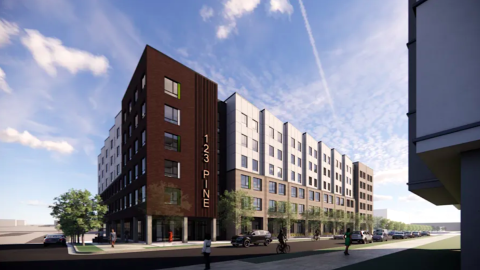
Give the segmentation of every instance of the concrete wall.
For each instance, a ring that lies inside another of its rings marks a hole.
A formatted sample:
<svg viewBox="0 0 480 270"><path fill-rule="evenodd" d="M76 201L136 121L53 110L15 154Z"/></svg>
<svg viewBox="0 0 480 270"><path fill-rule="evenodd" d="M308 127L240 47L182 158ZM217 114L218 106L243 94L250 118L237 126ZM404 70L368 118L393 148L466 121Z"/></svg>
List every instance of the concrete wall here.
<svg viewBox="0 0 480 270"><path fill-rule="evenodd" d="M22 226L26 226L26 221L24 220L6 219L0 219L0 227L11 227Z"/></svg>

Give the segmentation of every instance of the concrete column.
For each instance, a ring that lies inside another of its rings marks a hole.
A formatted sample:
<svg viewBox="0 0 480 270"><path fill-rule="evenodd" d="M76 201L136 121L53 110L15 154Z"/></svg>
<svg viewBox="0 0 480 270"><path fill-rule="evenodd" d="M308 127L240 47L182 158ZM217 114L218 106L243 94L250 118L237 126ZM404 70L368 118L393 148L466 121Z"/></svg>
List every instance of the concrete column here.
<svg viewBox="0 0 480 270"><path fill-rule="evenodd" d="M182 241L183 243L187 243L188 241L188 217L184 217L182 225Z"/></svg>
<svg viewBox="0 0 480 270"><path fill-rule="evenodd" d="M216 231L217 233L216 226L217 228L216 224L217 226L216 221L217 221L216 218L213 218L212 221L212 227L211 225L212 230L211 235L211 239L212 241L216 241Z"/></svg>
<svg viewBox="0 0 480 270"><path fill-rule="evenodd" d="M134 243L138 243L138 219L135 217L133 217L132 225L133 233L133 241Z"/></svg>
<svg viewBox="0 0 480 270"><path fill-rule="evenodd" d="M146 215L145 222L146 222L145 231L145 236L147 246L152 244L152 216L150 215Z"/></svg>
<svg viewBox="0 0 480 270"><path fill-rule="evenodd" d="M120 223L121 223L120 236L121 241L125 242L125 224L123 218Z"/></svg>
<svg viewBox="0 0 480 270"><path fill-rule="evenodd" d="M268 232L268 217L264 217L263 220L263 230L267 230ZM270 233L272 233L271 231Z"/></svg>
<svg viewBox="0 0 480 270"><path fill-rule="evenodd" d="M461 250L461 269L477 269L480 264L480 256L478 256L478 239L471 237L478 232L478 224L480 224L480 210L477 203L478 199L478 192L480 189L480 172L479 168L480 162L480 149L461 153Z"/></svg>

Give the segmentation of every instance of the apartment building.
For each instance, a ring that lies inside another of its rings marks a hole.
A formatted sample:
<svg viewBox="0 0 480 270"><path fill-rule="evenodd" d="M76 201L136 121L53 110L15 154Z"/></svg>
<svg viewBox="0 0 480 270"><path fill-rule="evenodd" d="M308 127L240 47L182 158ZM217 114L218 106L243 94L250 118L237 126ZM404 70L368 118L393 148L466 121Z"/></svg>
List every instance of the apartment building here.
<svg viewBox="0 0 480 270"><path fill-rule="evenodd" d="M480 220L477 203L480 186L480 173L478 169L480 162L480 81L478 77L480 66L480 28L480 1L449 1L445 0L429 1L421 1L409 0L409 33L407 46L409 51L409 102L407 115L409 124L409 174L408 187L410 191L436 205L452 205L461 210L461 239L462 247L461 265L462 269L477 269L480 262L476 240L470 236L475 234Z"/></svg>
<svg viewBox="0 0 480 270"><path fill-rule="evenodd" d="M356 206L356 212L365 218L369 216L373 216L373 170L366 165L360 162L354 162L354 171L353 175L354 183L354 194Z"/></svg>
<svg viewBox="0 0 480 270"><path fill-rule="evenodd" d="M306 234L312 230L312 224L306 222L303 214L309 211L322 211L330 214L338 209L352 215L358 211L368 216L373 208L373 201L366 203L373 190L357 192L354 166L348 157L320 142L307 133L303 133L290 123L285 123L266 109L259 109L236 92L224 101L217 100L217 84L151 47L147 45L123 97L120 111L98 158L99 170L98 190L108 208L106 219L106 230L114 228L122 239L127 235L134 241L144 241L148 243L167 240L170 231L176 241L203 240L206 233L225 239L241 232L233 225L222 228L217 220L217 200L225 190L245 190L251 197L255 209L252 229L267 229L274 233L279 231L278 217L288 209L294 210L297 220L289 229L289 233ZM320 228L327 232L333 231L331 224L326 223ZM366 174L373 175L373 170L361 167ZM369 185L373 186L373 181L370 177Z"/></svg>

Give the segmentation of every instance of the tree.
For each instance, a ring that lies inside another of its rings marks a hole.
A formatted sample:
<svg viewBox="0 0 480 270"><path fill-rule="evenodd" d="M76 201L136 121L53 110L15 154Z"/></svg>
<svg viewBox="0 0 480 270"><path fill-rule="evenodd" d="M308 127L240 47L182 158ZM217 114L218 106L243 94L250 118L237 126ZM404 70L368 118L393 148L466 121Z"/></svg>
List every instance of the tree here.
<svg viewBox="0 0 480 270"><path fill-rule="evenodd" d="M274 219L273 222L276 226L280 226L280 228L284 228L287 230L286 233L288 236L290 233L290 228L291 224L296 222L298 220L297 205L292 203L279 201L281 202L277 202L277 207L276 211L273 211L269 212L269 216Z"/></svg>
<svg viewBox="0 0 480 270"><path fill-rule="evenodd" d="M238 229L247 227L249 229L253 220L253 216L255 211L253 208L253 202L252 197L248 195L248 193L242 190L232 191L226 190L220 198L218 205L219 219L223 227L226 227L232 223L238 231Z"/></svg>
<svg viewBox="0 0 480 270"><path fill-rule="evenodd" d="M383 217L376 216L374 217L373 218L373 224L374 228L383 228L382 223Z"/></svg>
<svg viewBox="0 0 480 270"><path fill-rule="evenodd" d="M372 216L373 215L367 215L366 219L365 220L367 226L367 230L371 232L373 231L373 228L374 220Z"/></svg>
<svg viewBox="0 0 480 270"><path fill-rule="evenodd" d="M104 216L108 208L103 203L101 198L98 194L92 198L91 193L87 190L72 190L63 194L58 197L54 198L54 204L50 207L52 210L51 215L58 220L59 227L64 233L66 235L71 237L72 242L74 242L75 236L82 236L82 244L85 245L84 238L84 234L91 230L100 228L102 225Z"/></svg>
<svg viewBox="0 0 480 270"><path fill-rule="evenodd" d="M312 206L307 210L300 214L303 219L305 220L306 226L308 226L311 228L310 232L315 230L320 227L321 215L323 215L321 209L320 211L320 207L316 207Z"/></svg>
<svg viewBox="0 0 480 270"><path fill-rule="evenodd" d="M380 218L382 219L379 221L379 224L380 228L384 229L388 229L387 226L389 220L384 218Z"/></svg>

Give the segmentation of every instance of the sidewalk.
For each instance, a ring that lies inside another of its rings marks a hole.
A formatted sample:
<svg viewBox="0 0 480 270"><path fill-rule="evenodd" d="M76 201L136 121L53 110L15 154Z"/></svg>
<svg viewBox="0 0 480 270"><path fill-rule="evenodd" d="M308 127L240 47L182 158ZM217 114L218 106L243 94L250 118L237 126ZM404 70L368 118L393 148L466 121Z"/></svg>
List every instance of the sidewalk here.
<svg viewBox="0 0 480 270"><path fill-rule="evenodd" d="M211 269L240 270L248 269L259 270L296 269L319 269L326 270L335 269L359 263L402 251L458 236L454 235L445 235L404 241L392 243L388 243L377 245L355 245L351 247L350 256L346 256L341 252L342 248L337 248L326 250L317 250L318 254L308 255L296 253L275 255L263 257L259 260L255 258L222 262L212 264ZM169 268L173 270L199 270L204 268L204 265L194 265L186 267ZM407 263L402 266L408 267Z"/></svg>

